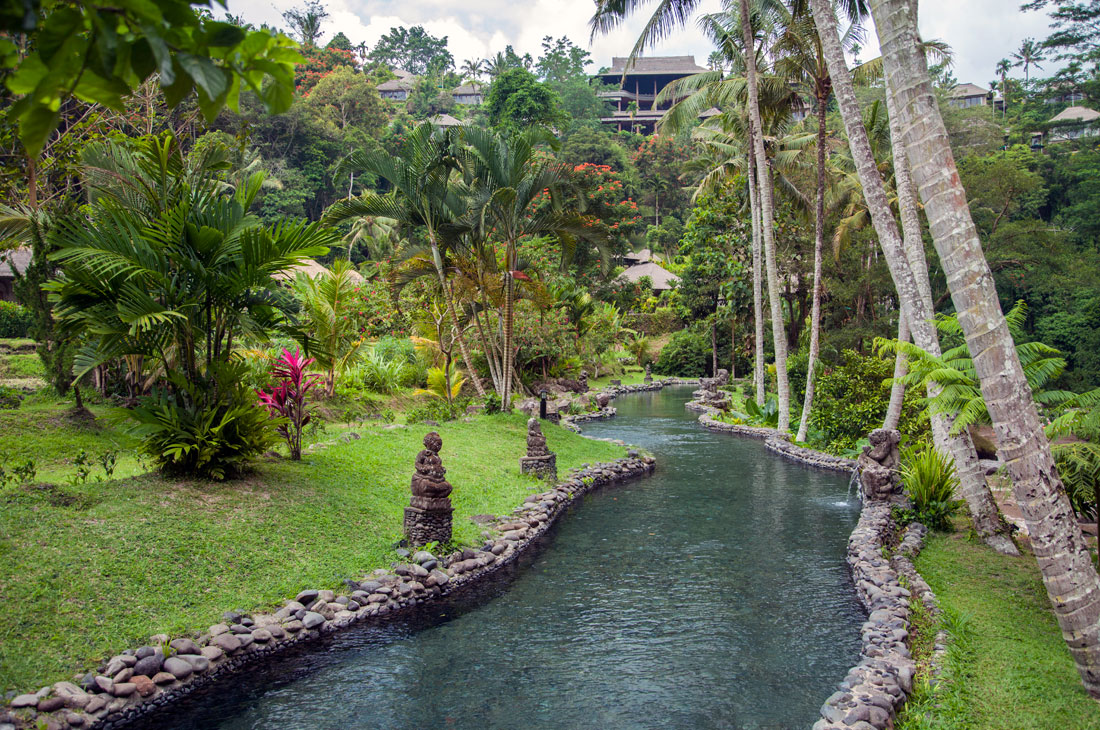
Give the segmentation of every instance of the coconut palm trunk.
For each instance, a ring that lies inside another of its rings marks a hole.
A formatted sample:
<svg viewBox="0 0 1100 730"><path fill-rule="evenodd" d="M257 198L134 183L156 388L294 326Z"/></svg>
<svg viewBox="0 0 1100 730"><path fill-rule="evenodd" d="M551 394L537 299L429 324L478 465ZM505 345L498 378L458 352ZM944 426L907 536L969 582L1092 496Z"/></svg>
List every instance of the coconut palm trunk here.
<svg viewBox="0 0 1100 730"><path fill-rule="evenodd" d="M740 0L739 4L749 93L750 135L754 151L761 208L761 224L768 284L777 380L778 402L778 430L785 433L789 430L790 405L787 366L787 344L783 324L783 318L779 294L774 233L774 212L771 173L767 163L763 140L763 127L759 105L758 83L753 34L748 0Z"/></svg>
<svg viewBox="0 0 1100 730"><path fill-rule="evenodd" d="M913 0L870 0L884 62L888 89L893 93L915 183L926 212L933 237L994 428L999 450L1007 465L1053 610L1087 691L1095 699L1100 699L1100 580L1056 470L1042 426L1001 308L959 177L943 121L932 92L924 56L919 49ZM815 10L824 0L815 0Z"/></svg>
<svg viewBox="0 0 1100 730"><path fill-rule="evenodd" d="M807 366L806 383L802 412L796 440L802 442L807 439L809 420L814 398L815 366L819 355L820 339L820 310L823 246L824 248L826 133L826 104L829 92L819 86L816 102L818 118L816 168L815 240L810 342Z"/></svg>
<svg viewBox="0 0 1100 730"><path fill-rule="evenodd" d="M1009 534L1008 526L1003 519L991 492L971 437L965 430L955 434L951 434L951 426L945 413L932 413L931 418L933 437L936 448L943 454L953 456L959 483L959 494L966 501L975 530L989 546L1003 554L1018 556L1019 552ZM917 197L893 96L888 92L886 96L892 146L895 153L894 168L905 251L926 311L935 313L917 206ZM929 382L926 394L932 399L941 393L939 386ZM931 354L938 356L941 352L937 332L933 326L932 331L935 347ZM903 319L907 331L909 323Z"/></svg>
<svg viewBox="0 0 1100 730"><path fill-rule="evenodd" d="M765 398L764 357L764 314L763 307L761 223L760 219L759 200L754 151L750 143L748 153L748 183L751 214L752 243L753 299L754 325L754 344L755 350L753 378L756 404L760 406L764 405Z"/></svg>
<svg viewBox="0 0 1100 730"><path fill-rule="evenodd" d="M918 279L888 202L884 183L875 161L838 36L835 16L829 0L811 0L811 5L849 140L849 144L871 218L898 294L902 317L906 320L915 344L927 352L940 353L939 345L932 319L930 288L926 299L922 294L922 283ZM984 480L974 479L978 467L968 435L948 439L946 424L941 421L932 428L938 444L945 444L955 458L957 470L966 475L967 487L963 490L975 528L985 541L998 550L1008 552L1010 543ZM922 263L916 267L926 273L926 265Z"/></svg>
<svg viewBox="0 0 1100 730"><path fill-rule="evenodd" d="M908 360L906 354L899 349L896 355L890 398L886 415L883 424L883 428L890 429L898 428L904 402L905 386L901 381L908 372ZM910 338L910 332L904 316L899 314L898 333L897 338L898 342L908 342Z"/></svg>

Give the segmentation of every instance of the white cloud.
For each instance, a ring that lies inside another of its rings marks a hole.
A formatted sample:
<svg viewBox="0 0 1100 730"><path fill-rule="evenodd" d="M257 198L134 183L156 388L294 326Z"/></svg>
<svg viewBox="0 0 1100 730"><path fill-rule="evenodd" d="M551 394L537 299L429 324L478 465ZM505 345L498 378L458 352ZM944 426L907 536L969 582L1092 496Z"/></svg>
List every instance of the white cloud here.
<svg viewBox="0 0 1100 730"><path fill-rule="evenodd" d="M373 44L392 27L422 25L435 36L448 35L450 49L458 64L468 58L485 58L511 44L520 53L539 54L543 36L566 36L591 52L595 68L610 64L611 57L628 53L655 3L650 3L615 31L590 41L588 25L594 6L592 0L470 0L460 5L449 0L330 0L326 4L330 17L325 27L325 38L342 31L352 42ZM986 85L994 78L993 69L999 59L1009 57L1026 37L1044 38L1049 32L1046 14L1019 12L1019 0L922 0L920 12L920 26L923 37L944 39L955 50L955 76L960 80ZM677 31L648 54L693 55L702 66L713 48L694 24ZM229 0L229 10L255 23L283 26L281 11L302 4L299 0L231 0ZM860 58L867 59L879 53L872 31ZM719 10L720 0L703 0L701 13ZM1056 64L1045 64L1044 72L1050 73Z"/></svg>

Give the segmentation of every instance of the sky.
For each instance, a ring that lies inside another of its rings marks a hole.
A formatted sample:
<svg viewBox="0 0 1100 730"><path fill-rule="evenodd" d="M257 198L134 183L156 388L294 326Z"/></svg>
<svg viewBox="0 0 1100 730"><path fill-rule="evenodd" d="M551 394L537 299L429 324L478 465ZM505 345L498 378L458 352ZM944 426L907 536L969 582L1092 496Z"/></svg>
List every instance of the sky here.
<svg viewBox="0 0 1100 730"><path fill-rule="evenodd" d="M446 35L457 66L467 59L489 57L510 44L519 52L539 56L543 36L566 36L592 53L592 71L611 64L611 56L628 54L655 3L651 1L616 31L590 41L588 25L594 6L593 0L419 0L326 0L330 17L324 28L325 40L341 30L354 44L365 42L371 46L392 27L421 25L435 37ZM1048 35L1049 19L1044 12L1020 12L1021 0L921 0L919 22L923 38L945 40L955 51L954 74L959 81L975 83L988 88L997 61L1010 56L1027 36L1042 40ZM303 4L301 0L228 0L228 10L253 23L284 27L281 11ZM693 55L701 66L713 48L693 24L676 32L645 55ZM858 58L866 60L879 55L872 32ZM701 13L719 10L720 0L703 0ZM1045 63L1041 75L1054 67Z"/></svg>

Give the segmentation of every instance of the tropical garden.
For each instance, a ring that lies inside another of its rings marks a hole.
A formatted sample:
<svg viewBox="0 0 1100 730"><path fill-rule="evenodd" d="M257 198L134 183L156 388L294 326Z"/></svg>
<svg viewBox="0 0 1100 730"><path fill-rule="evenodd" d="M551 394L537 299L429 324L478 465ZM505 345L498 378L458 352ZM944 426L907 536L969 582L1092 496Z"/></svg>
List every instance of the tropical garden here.
<svg viewBox="0 0 1100 730"><path fill-rule="evenodd" d="M954 51L941 39L918 39L911 4L893 0L738 1L698 17L694 0L660 2L634 50L639 54L695 18L713 44L706 71L671 82L656 97L668 109L654 129L612 130L589 51L567 38L546 37L533 55L508 46L492 57L455 62L446 42L420 27L395 27L372 48L331 31L327 7L316 0L285 11L283 29L255 26L215 3L7 3L0 17L2 248L12 290L0 306L0 452L0 592L23 616L0 636L0 691L37 687L158 630L186 630L231 605L266 606L296 592L302 579L324 583L391 560L421 423L440 431L456 491L456 516L508 513L532 488L512 467L524 450L525 413L543 391L564 414L599 408L571 384L641 383L645 373L694 379L729 371L727 423L770 426L811 449L854 458L876 427L898 428L904 443L901 477L914 508L896 518L935 528L918 566L944 604L944 615L915 628L918 665L927 669L936 630L954 635L942 683L919 683L899 727L1000 727L997 714L1011 702L1022 727L1100 727L1100 591L1095 534L1100 518L1100 192L1100 145L1086 124L1050 121L1070 104L1100 104L1098 2L1029 2L1055 19L1051 36L1005 52L987 105L955 106ZM548 427L546 435L563 467L623 456L624 448ZM592 33L611 33L645 3L597 2ZM676 281L669 287L622 273L638 258L660 264ZM478 527L456 518L455 548L477 543ZM484 90L482 104L465 104L449 91L469 83ZM861 46L876 33L883 56L860 60ZM269 563L273 553L300 570L293 578ZM409 77L404 99L382 93Z"/></svg>

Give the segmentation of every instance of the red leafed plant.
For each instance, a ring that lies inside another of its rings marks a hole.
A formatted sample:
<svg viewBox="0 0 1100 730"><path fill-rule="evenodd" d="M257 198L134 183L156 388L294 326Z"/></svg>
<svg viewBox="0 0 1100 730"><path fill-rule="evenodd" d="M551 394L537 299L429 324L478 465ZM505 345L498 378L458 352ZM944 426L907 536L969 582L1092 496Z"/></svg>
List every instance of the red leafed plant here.
<svg viewBox="0 0 1100 730"><path fill-rule="evenodd" d="M319 379L320 375L306 372L307 368L314 362L313 358L304 358L297 349L293 354L284 348L281 356L275 363L272 369L272 376L281 382L268 392L261 389L256 391L262 405L268 409L272 416L283 419L283 423L278 428L278 432L286 439L292 460L300 460L302 432L311 419L310 409L307 404L306 395Z"/></svg>

